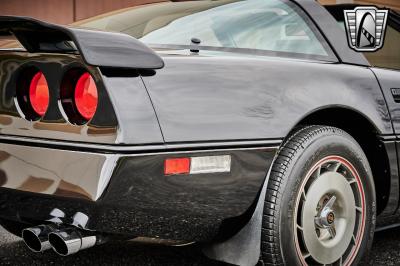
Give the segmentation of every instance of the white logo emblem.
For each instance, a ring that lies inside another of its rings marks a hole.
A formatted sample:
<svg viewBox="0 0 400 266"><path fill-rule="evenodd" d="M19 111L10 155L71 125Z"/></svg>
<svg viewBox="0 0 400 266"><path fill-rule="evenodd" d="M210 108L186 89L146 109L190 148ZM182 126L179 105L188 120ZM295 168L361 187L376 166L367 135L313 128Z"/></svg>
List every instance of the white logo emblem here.
<svg viewBox="0 0 400 266"><path fill-rule="evenodd" d="M371 52L379 50L383 46L387 22L388 14L388 10L378 9L376 7L364 6L355 8L354 10L344 10L346 28L348 37L349 46L353 49L360 52Z"/></svg>

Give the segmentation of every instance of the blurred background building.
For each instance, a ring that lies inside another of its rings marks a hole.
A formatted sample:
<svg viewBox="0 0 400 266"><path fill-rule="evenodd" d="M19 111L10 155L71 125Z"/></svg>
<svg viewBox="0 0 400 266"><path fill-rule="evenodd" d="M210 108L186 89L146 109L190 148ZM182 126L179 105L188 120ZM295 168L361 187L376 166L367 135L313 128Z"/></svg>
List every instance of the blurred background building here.
<svg viewBox="0 0 400 266"><path fill-rule="evenodd" d="M0 0L0 15L16 15L33 17L55 23L66 24L70 23L100 14L123 8L139 5L165 1L167 0ZM318 0L324 4L343 3L354 3L373 4L394 8L400 10L400 0Z"/></svg>
<svg viewBox="0 0 400 266"><path fill-rule="evenodd" d="M70 23L104 13L123 8L135 6L139 5L165 1L163 0L0 0L0 15L16 15L33 17L55 23L66 24Z"/></svg>
<svg viewBox="0 0 400 266"><path fill-rule="evenodd" d="M320 2L324 4L344 3L356 3L382 6L382 7L386 7L395 9L400 10L400 0L317 0Z"/></svg>

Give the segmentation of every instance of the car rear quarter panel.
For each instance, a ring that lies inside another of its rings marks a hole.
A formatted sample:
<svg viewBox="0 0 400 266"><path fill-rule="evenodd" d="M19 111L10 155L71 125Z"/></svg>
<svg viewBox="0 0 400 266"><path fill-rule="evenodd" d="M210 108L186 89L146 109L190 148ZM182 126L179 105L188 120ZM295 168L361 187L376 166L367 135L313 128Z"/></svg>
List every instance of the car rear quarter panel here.
<svg viewBox="0 0 400 266"><path fill-rule="evenodd" d="M233 57L169 56L164 58L166 68L159 70L153 77L143 77L155 107L163 133L166 142L235 140L242 139L272 139L285 137L292 128L306 116L320 109L331 107L342 107L357 111L370 120L380 134L393 134L388 110L378 83L374 76L368 68L358 66L262 57L254 58Z"/></svg>

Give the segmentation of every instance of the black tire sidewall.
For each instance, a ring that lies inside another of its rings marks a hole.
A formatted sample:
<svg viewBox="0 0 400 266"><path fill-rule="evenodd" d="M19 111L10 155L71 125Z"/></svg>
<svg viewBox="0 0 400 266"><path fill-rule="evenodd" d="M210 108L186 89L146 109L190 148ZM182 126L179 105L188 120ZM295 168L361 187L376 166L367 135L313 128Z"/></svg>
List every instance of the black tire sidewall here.
<svg viewBox="0 0 400 266"><path fill-rule="evenodd" d="M311 168L320 160L328 156L340 156L348 160L355 168L360 176L365 195L366 210L364 234L357 254L352 264L358 264L366 253L371 248L375 226L376 208L375 189L371 171L366 157L357 142L344 132L339 129L337 133L333 132L329 134L320 134L311 139L303 147L303 151L296 154L288 168L286 175L286 184L280 204L280 223L279 230L281 251L283 259L286 265L302 265L297 255L294 237L296 233L294 229L294 224L296 220L295 214L296 202L302 182Z"/></svg>

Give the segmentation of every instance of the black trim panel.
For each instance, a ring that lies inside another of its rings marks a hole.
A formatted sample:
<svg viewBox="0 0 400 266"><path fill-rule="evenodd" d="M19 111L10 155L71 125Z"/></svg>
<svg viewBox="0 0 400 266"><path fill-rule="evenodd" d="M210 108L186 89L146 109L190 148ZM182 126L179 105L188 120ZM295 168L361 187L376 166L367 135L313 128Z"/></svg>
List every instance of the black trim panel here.
<svg viewBox="0 0 400 266"><path fill-rule="evenodd" d="M338 26L338 24L332 15L322 6L315 0L292 0L300 6L309 14L311 18L331 45L334 50L336 54L340 59L342 63L352 64L355 65L370 66L369 62L366 59L362 54L354 51L348 45L347 39L345 31Z"/></svg>

